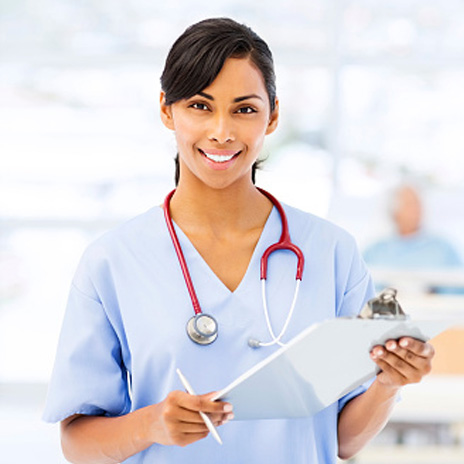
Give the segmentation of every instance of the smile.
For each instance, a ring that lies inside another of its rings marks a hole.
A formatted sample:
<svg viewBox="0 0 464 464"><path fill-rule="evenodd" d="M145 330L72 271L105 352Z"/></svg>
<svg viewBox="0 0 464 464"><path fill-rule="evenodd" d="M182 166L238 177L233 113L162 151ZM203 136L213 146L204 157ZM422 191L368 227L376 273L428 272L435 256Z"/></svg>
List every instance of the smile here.
<svg viewBox="0 0 464 464"><path fill-rule="evenodd" d="M236 156L241 153L241 151L223 150L209 150L207 151L199 149L200 153L210 160L219 163L224 163L230 160Z"/></svg>

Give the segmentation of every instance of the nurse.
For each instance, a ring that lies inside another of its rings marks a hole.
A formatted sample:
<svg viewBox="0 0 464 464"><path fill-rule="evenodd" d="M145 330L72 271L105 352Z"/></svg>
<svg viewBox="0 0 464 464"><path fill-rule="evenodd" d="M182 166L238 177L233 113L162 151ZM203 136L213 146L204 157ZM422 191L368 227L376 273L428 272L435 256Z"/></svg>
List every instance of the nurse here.
<svg viewBox="0 0 464 464"><path fill-rule="evenodd" d="M255 172L265 136L277 129L279 110L271 52L265 42L250 29L229 19L209 19L189 27L170 49L162 76L161 120L174 133L177 144L177 188L167 206L201 307L218 322L218 338L209 345L194 343L186 333L185 324L193 316L192 304L161 206L157 206L101 237L86 250L73 280L48 396L45 420L61 423L63 452L72 463L128 463L243 462L335 464L337 454L345 460L360 450L386 423L401 386L420 380L430 369L433 347L409 338L387 342L386 347L375 347L370 356L382 370L371 383L354 390L313 417L295 420L234 421L230 403L209 401L213 394L279 347L250 348L249 339L269 340L261 297L260 257L269 245L277 241L282 231L281 218L269 198L254 186ZM371 279L350 235L327 221L284 205L292 240L302 251L307 260L293 317L280 341L284 343L312 324L324 319L357 314L373 293ZM289 251L277 251L269 259L267 290L270 322L276 333L284 326L294 291L296 258ZM216 444L198 412L206 412L219 429L224 445ZM175 373L179 367L200 395L187 395Z"/></svg>

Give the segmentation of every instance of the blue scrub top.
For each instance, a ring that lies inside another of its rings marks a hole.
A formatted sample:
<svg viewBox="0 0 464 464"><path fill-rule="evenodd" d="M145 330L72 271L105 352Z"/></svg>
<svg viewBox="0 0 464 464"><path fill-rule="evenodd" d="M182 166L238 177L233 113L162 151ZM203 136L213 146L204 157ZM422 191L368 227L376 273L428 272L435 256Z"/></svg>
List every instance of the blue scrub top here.
<svg viewBox="0 0 464 464"><path fill-rule="evenodd" d="M220 336L212 345L198 346L187 337L185 326L194 311L160 207L154 208L106 234L87 249L79 265L72 284L44 415L45 421L56 422L76 413L82 414L116 416L162 401L170 391L183 388L174 370L179 366L198 394L219 390L279 347L253 349L248 346L248 339L269 340L262 304L259 266L264 249L279 239L281 232L280 216L275 208L271 211L242 282L233 293L219 280L180 229L176 228L202 309L217 318ZM362 386L312 418L288 420L233 421L219 428L224 445L218 445L211 436L186 447L154 445L124 462L129 463L177 463L209 461L235 464L241 462L336 464L338 412L348 400L366 389ZM283 340L288 341L311 324L334 317L356 315L373 293L372 283L352 237L343 230L324 220L285 205L292 240L303 250L306 263L295 312ZM295 292L296 257L289 251L277 251L269 259L267 291L271 322L277 334L284 323Z"/></svg>

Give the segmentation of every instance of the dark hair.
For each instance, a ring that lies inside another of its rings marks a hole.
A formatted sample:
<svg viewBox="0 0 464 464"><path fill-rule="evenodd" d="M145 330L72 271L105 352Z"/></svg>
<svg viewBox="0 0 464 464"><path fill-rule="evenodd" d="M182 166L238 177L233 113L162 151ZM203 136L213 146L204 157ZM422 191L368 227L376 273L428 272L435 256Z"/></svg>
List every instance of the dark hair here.
<svg viewBox="0 0 464 464"><path fill-rule="evenodd" d="M165 103L169 105L181 100L190 98L209 86L216 78L228 58L249 58L262 74L269 99L271 113L276 107L276 89L274 67L272 54L266 42L247 26L228 18L210 18L189 26L185 31L175 42L169 52L161 78L161 87L165 94ZM177 155L175 180L177 185L179 178L179 161ZM257 168L257 162L252 167L252 180L255 181L255 172Z"/></svg>

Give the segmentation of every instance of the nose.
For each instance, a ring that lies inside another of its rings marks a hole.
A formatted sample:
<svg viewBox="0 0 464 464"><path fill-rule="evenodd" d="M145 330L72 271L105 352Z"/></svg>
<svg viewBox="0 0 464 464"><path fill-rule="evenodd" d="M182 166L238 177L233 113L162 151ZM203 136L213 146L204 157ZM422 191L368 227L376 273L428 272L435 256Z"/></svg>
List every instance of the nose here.
<svg viewBox="0 0 464 464"><path fill-rule="evenodd" d="M215 117L211 118L210 126L208 129L208 138L212 141L222 144L229 142L235 141L233 122L230 117L226 114L219 114L219 113L215 115Z"/></svg>

